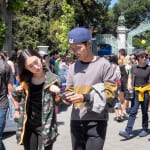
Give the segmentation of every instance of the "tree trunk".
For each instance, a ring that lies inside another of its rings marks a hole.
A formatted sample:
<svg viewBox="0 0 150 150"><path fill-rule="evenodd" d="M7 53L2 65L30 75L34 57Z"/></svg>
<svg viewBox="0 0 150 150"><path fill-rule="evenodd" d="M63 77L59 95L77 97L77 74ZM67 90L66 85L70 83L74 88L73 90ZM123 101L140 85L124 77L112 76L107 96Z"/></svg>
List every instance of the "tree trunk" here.
<svg viewBox="0 0 150 150"><path fill-rule="evenodd" d="M11 54L12 46L12 14L11 10L9 10L7 9L7 5L5 0L0 0L1 1L0 5L1 15L2 20L6 23L7 29L5 34L5 38L3 46L3 50L7 51L9 55Z"/></svg>

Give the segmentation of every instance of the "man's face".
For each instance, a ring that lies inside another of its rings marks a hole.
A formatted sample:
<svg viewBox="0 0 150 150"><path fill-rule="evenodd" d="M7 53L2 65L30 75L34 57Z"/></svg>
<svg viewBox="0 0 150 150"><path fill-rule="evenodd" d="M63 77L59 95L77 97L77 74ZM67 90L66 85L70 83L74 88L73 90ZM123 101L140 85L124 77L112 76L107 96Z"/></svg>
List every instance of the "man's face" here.
<svg viewBox="0 0 150 150"><path fill-rule="evenodd" d="M70 48L76 57L81 61L85 61L89 54L89 44L87 43L88 44L80 43L78 44L70 44Z"/></svg>

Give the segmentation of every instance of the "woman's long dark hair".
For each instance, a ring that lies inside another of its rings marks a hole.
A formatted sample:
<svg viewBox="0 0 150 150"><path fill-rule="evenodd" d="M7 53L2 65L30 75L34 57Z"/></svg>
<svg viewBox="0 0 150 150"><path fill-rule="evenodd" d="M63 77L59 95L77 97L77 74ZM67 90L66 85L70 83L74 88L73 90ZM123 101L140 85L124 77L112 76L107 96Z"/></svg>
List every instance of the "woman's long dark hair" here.
<svg viewBox="0 0 150 150"><path fill-rule="evenodd" d="M19 78L20 82L25 81L25 82L29 82L31 79L33 75L32 73L25 68L25 62L28 56L36 56L41 59L41 63L42 62L42 58L41 57L38 53L39 52L37 52L32 49L25 49L20 55L18 59L18 68Z"/></svg>
<svg viewBox="0 0 150 150"><path fill-rule="evenodd" d="M111 55L110 58L110 63L112 63L118 65L118 59L117 55Z"/></svg>

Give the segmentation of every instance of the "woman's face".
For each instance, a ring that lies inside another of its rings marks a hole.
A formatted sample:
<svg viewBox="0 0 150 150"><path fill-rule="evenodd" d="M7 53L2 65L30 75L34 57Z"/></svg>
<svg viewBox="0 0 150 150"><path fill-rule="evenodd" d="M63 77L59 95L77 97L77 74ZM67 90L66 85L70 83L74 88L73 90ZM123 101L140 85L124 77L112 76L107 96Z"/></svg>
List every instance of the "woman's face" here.
<svg viewBox="0 0 150 150"><path fill-rule="evenodd" d="M34 74L42 73L43 69L42 63L40 58L36 56L27 56L25 63L25 68Z"/></svg>
<svg viewBox="0 0 150 150"><path fill-rule="evenodd" d="M147 56L148 55L144 54L139 56L138 57L138 63L141 64L146 64Z"/></svg>

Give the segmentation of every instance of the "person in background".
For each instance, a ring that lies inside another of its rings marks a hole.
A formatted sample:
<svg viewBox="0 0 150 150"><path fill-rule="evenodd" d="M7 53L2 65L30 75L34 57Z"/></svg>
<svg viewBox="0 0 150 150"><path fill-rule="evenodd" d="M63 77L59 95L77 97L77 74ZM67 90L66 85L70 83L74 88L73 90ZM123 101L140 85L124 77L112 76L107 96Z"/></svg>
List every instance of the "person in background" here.
<svg viewBox="0 0 150 150"><path fill-rule="evenodd" d="M14 72L14 76L12 77L14 77L13 86L18 86L19 84L19 82L17 80L18 73L18 71L17 67L18 69L17 64L17 53L14 51L13 50L11 57L8 59L13 62L15 70Z"/></svg>
<svg viewBox="0 0 150 150"><path fill-rule="evenodd" d="M17 58L19 58L21 53L22 53L23 50L21 49L20 48L17 52Z"/></svg>
<svg viewBox="0 0 150 150"><path fill-rule="evenodd" d="M43 55L43 61L44 65L50 69L50 58L48 54L44 54L46 55Z"/></svg>
<svg viewBox="0 0 150 150"><path fill-rule="evenodd" d="M53 73L55 73L56 72L55 63L54 55L52 54L50 54L50 68Z"/></svg>
<svg viewBox="0 0 150 150"><path fill-rule="evenodd" d="M14 62L9 59L8 52L7 51L3 51L3 53L5 57L5 59L10 66L12 71L13 76L15 76L15 69Z"/></svg>
<svg viewBox="0 0 150 150"><path fill-rule="evenodd" d="M61 56L60 59L59 63L59 67L58 76L60 77L62 85L62 91L65 91L66 83L66 78L68 67L67 63L66 65L66 59L65 61L66 56Z"/></svg>
<svg viewBox="0 0 150 150"><path fill-rule="evenodd" d="M126 111L128 110L129 105L129 101L125 99L125 98L124 94L127 89L127 85L128 75L130 73L129 68L129 60L127 56L126 50L124 49L120 49L119 51L118 58L121 62L122 59L122 65L120 65L121 77L121 85L120 89L119 98L121 102L122 106L123 114L124 119L127 119L127 115Z"/></svg>
<svg viewBox="0 0 150 150"><path fill-rule="evenodd" d="M116 78L115 82L116 80L117 89L116 96L113 101L112 104L112 105L114 108L115 113L115 117L114 120L118 122L122 122L124 119L122 116L122 112L121 103L119 99L118 100L119 91L120 93L121 79L121 75L120 68L118 64L118 57L116 55L112 55L109 60L111 64L114 69L114 73L116 74Z"/></svg>
<svg viewBox="0 0 150 150"><path fill-rule="evenodd" d="M150 50L148 50L147 53L148 57L146 62L150 67ZM150 112L150 98L149 101L149 107L148 111Z"/></svg>
<svg viewBox="0 0 150 150"><path fill-rule="evenodd" d="M136 55L135 54L131 54L130 57L130 64L133 65L137 65Z"/></svg>
<svg viewBox="0 0 150 150"><path fill-rule="evenodd" d="M8 94L11 95L13 87L13 78L12 71L10 67L7 63L5 59L5 55L4 57L3 53L0 53L0 150L5 150L5 147L2 141L3 135L3 131L5 126L6 120L6 116L9 105L9 101L7 96Z"/></svg>
<svg viewBox="0 0 150 150"><path fill-rule="evenodd" d="M42 60L41 56L35 51L31 49L25 49L20 55L18 59L18 70L19 76L20 86L16 87L13 92L12 96L14 100L15 112L14 117L17 124L17 129L16 133L17 143L23 144L25 150L52 150L53 144L57 136L58 136L57 129L56 117L54 105L55 95L59 93L61 89L57 85L59 80L57 76L50 71L49 68L43 67Z"/></svg>
<svg viewBox="0 0 150 150"><path fill-rule="evenodd" d="M12 60L14 63L15 70L14 83L15 88L16 87L20 85L19 81L18 80L18 63L17 65L18 59L23 50L19 49L16 54L15 52L14 55L13 54L11 58L9 59Z"/></svg>
<svg viewBox="0 0 150 150"><path fill-rule="evenodd" d="M132 67L131 72L131 73L128 78L128 89L129 91L132 90L134 91L134 98L131 102L131 107L129 110L129 116L127 124L124 131L120 131L119 134L121 136L127 139L129 139L131 136L137 113L138 113L139 106L141 105L142 117L142 129L139 134L139 137L143 137L148 135L148 106L149 102L150 80L150 68L146 63L147 55L144 50L143 52L142 50L138 52L136 58L137 56L138 65Z"/></svg>
<svg viewBox="0 0 150 150"><path fill-rule="evenodd" d="M147 57L148 55L146 62L149 66L150 64L150 50L145 51L147 52Z"/></svg>
<svg viewBox="0 0 150 150"><path fill-rule="evenodd" d="M78 59L74 63L70 65L67 77L66 89L66 93L64 98L64 102L69 104L73 104L73 107L71 115L71 128L72 150L102 150L104 145L106 135L108 115L108 111L106 108L106 103L110 101L114 98L116 90L115 81L115 76L112 68L108 60L102 57L95 56L92 52L92 44L90 31L87 29L82 27L78 27L71 30L68 35L68 40L70 45L70 49L76 57ZM105 98L105 94L107 95Z"/></svg>
<svg viewBox="0 0 150 150"><path fill-rule="evenodd" d="M59 54L56 54L55 57L55 63L54 64L55 68L55 72L58 76L59 70L59 65L61 58Z"/></svg>
<svg viewBox="0 0 150 150"><path fill-rule="evenodd" d="M63 69L64 82L62 82L62 91L65 91L66 85L66 80L69 68L69 67L73 62L73 57L72 59L71 55L66 55L66 56L63 63L60 63L60 70Z"/></svg>

